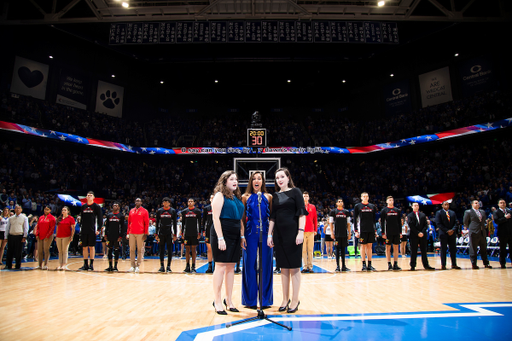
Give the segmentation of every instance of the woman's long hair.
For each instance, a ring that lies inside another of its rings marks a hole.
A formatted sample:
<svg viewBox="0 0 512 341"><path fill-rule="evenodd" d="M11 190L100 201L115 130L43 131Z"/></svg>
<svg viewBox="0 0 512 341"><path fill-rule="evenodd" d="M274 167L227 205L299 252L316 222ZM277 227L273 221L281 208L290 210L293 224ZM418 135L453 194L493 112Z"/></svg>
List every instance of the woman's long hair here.
<svg viewBox="0 0 512 341"><path fill-rule="evenodd" d="M241 200L241 192L239 186L237 186L236 190L232 193L226 186L227 181L230 176L234 174L236 175L237 174L233 171L229 170L223 173L220 177L214 189L214 195L218 192L219 192L228 198L233 199L234 196Z"/></svg>
<svg viewBox="0 0 512 341"><path fill-rule="evenodd" d="M249 194L249 195L253 193L253 184L254 176L258 174L260 174L262 179L262 183L261 190L262 193L267 193L266 187L265 184L265 178L262 172L258 171L252 173L248 185L246 189L245 194Z"/></svg>

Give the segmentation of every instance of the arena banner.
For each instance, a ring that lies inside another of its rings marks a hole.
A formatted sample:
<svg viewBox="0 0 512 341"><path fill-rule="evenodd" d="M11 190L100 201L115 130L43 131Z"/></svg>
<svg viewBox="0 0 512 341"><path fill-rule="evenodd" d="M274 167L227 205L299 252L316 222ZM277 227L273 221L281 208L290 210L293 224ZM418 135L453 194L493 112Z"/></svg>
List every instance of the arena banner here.
<svg viewBox="0 0 512 341"><path fill-rule="evenodd" d="M56 99L56 103L85 110L87 109L87 96L88 82L85 76L80 74L62 69L60 72Z"/></svg>
<svg viewBox="0 0 512 341"><path fill-rule="evenodd" d="M45 100L49 68L48 64L44 64L31 60L16 56L14 66L14 68L10 92L44 100Z"/></svg>
<svg viewBox="0 0 512 341"><path fill-rule="evenodd" d="M480 57L472 59L460 64L459 70L461 86L464 97L469 97L474 95L479 92L488 91L495 85L495 80L492 63L489 58Z"/></svg>
<svg viewBox="0 0 512 341"><path fill-rule="evenodd" d="M108 114L108 115L118 117L122 117L122 113L124 94L124 87L102 81L98 81L97 93L96 100L96 112Z"/></svg>
<svg viewBox="0 0 512 341"><path fill-rule="evenodd" d="M383 94L385 106L385 110L386 114L390 115L394 115L403 112L410 112L412 107L411 102L409 80L405 80L403 81L397 82L387 85L383 89Z"/></svg>
<svg viewBox="0 0 512 341"><path fill-rule="evenodd" d="M451 203L454 196L455 196L455 192L450 192L446 193L441 193L421 195L407 196L407 201L413 203L419 203L425 205L436 205L441 204L445 201L447 201Z"/></svg>
<svg viewBox="0 0 512 341"><path fill-rule="evenodd" d="M445 67L440 69L420 75L419 78L420 87L422 103L423 108L451 101L453 100L452 95L449 67Z"/></svg>
<svg viewBox="0 0 512 341"><path fill-rule="evenodd" d="M169 149L160 147L135 147L120 143L81 137L81 136L27 126L20 124L0 121L0 130L13 132L87 145L136 154L165 155L224 155L228 154L233 155L245 155L254 154L277 155L296 154L300 155L315 154L364 154L430 143L440 140L512 127L512 118L508 118L502 120L481 124L474 125L438 133L407 138L395 141L368 146L354 147L263 147L259 148L239 147L186 147Z"/></svg>

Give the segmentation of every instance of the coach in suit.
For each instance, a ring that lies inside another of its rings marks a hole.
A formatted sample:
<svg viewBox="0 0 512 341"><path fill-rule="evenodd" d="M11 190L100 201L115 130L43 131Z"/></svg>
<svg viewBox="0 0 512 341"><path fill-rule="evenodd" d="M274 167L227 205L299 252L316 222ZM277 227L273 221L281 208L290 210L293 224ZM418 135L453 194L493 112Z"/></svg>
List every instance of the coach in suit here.
<svg viewBox="0 0 512 341"><path fill-rule="evenodd" d="M480 254L484 264L485 268L493 268L489 265L489 261L487 255L487 249L486 232L485 228L486 224L486 212L480 209L480 205L478 200L473 200L471 204L472 208L465 211L463 222L464 226L468 227L470 241L469 245L470 257L473 269L480 269L477 265L477 248L480 247Z"/></svg>
<svg viewBox="0 0 512 341"><path fill-rule="evenodd" d="M456 256L457 220L455 212L449 209L449 202L445 201L442 205L442 209L438 210L436 213L435 219L437 226L439 229L439 237L441 245L441 261L442 269L446 271L446 259L447 249L449 246L452 268L453 269L461 269L458 265L457 267Z"/></svg>
<svg viewBox="0 0 512 341"><path fill-rule="evenodd" d="M415 271L418 245L419 243L421 254L423 267L427 270L434 270L434 268L430 267L428 262L427 253L427 236L426 232L428 227L427 218L425 214L419 211L419 203L412 203L413 212L407 216L407 220L410 231L410 233L411 261L410 260L411 271Z"/></svg>
<svg viewBox="0 0 512 341"><path fill-rule="evenodd" d="M512 261L512 214L511 210L506 207L506 203L504 199L499 199L498 204L499 208L493 213L493 217L494 221L498 226L497 235L499 239L500 247L500 260L501 268L506 268L507 244L509 248L509 257Z"/></svg>

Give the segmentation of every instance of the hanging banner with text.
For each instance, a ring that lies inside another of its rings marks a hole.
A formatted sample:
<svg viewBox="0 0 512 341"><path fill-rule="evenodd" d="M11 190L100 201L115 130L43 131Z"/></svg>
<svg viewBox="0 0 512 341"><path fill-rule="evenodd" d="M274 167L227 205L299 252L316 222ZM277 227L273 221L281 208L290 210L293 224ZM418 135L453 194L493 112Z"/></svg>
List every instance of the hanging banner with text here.
<svg viewBox="0 0 512 341"><path fill-rule="evenodd" d="M421 93L422 105L423 108L430 106L448 102L453 100L451 86L449 68L445 67L419 76L420 89Z"/></svg>
<svg viewBox="0 0 512 341"><path fill-rule="evenodd" d="M391 115L398 114L404 112L411 112L411 101L410 92L409 81L405 80L403 81L394 83L384 86L383 93L385 105L385 110L386 114Z"/></svg>
<svg viewBox="0 0 512 341"><path fill-rule="evenodd" d="M45 100L46 90L48 77L49 65L36 62L31 60L16 56L11 86L11 92L43 100Z"/></svg>
<svg viewBox="0 0 512 341"><path fill-rule="evenodd" d="M57 92L56 103L60 104L85 110L88 108L86 104L87 98L86 90L88 87L88 83L83 75L78 74L65 70L61 70L60 74L58 87Z"/></svg>
<svg viewBox="0 0 512 341"><path fill-rule="evenodd" d="M188 147L176 148L152 147L136 147L120 143L83 137L76 135L50 130L32 127L20 124L0 121L0 130L13 132L50 139L68 142L137 154L152 155L222 155L231 154L235 155L254 154L304 154L365 154L425 144L446 139L487 132L499 129L512 128L512 117L507 119L464 127L438 133L412 137L391 142L359 147L263 147L259 148L241 147Z"/></svg>
<svg viewBox="0 0 512 341"><path fill-rule="evenodd" d="M327 21L265 20L258 21L230 20L228 21L176 21L152 22L112 23L110 27L109 38L109 45L139 44L138 45L152 44L243 43L335 43L378 44L399 44L398 27L396 22L356 21Z"/></svg>
<svg viewBox="0 0 512 341"><path fill-rule="evenodd" d="M97 93L96 100L96 112L108 114L108 115L118 117L122 117L122 112L124 93L124 87L101 81L98 81Z"/></svg>
<svg viewBox="0 0 512 341"><path fill-rule="evenodd" d="M490 59L481 57L483 58L475 58L461 64L459 68L459 72L461 79L462 89L464 97L469 97L474 95L479 92L491 90L495 85L495 79L492 66Z"/></svg>

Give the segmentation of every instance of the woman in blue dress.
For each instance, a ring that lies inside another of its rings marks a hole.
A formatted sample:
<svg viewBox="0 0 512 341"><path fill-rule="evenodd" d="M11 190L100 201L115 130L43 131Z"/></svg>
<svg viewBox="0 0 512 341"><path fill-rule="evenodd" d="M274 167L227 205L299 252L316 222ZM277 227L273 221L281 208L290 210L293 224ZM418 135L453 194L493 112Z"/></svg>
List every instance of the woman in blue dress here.
<svg viewBox="0 0 512 341"><path fill-rule="evenodd" d="M214 190L214 197L212 203L213 228L211 232L210 240L215 267L213 278L213 287L215 299L213 304L217 314L226 315L226 311L221 308L223 303L230 312L239 312L234 306L232 300L232 295L234 279L234 268L240 257L241 240L240 235L244 210L236 173L232 171L226 171L221 176L218 181ZM221 292L223 282L225 283L226 297L222 303Z"/></svg>
<svg viewBox="0 0 512 341"><path fill-rule="evenodd" d="M259 282L257 274L258 270L257 260L258 260L260 233L259 225L260 215L260 210L263 231L262 256L262 281L263 282L261 307L270 307L273 303L273 250L267 245L266 240L268 233L270 210L272 203L272 196L266 192L265 181L261 172L254 172L251 176L248 186L245 193L242 197L242 201L245 207L245 218L241 220L246 225L242 227L241 234L241 245L243 249L242 296L242 304L253 309L257 308L258 300L258 290ZM258 207L259 196L261 199L260 207Z"/></svg>

